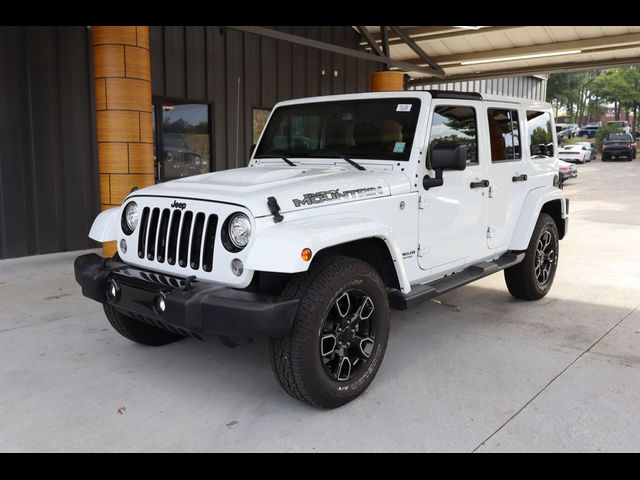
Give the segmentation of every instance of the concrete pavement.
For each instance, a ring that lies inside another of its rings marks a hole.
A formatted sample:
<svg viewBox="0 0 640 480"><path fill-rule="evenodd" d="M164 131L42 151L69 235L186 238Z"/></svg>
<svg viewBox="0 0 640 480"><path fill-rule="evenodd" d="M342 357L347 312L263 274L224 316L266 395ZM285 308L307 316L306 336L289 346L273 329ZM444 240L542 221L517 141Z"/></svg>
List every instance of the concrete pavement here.
<svg viewBox="0 0 640 480"><path fill-rule="evenodd" d="M640 434L640 162L595 162L579 166L579 177L568 182L565 188L572 201L569 236L561 242L559 268L551 294L536 303L518 301L509 296L500 273L440 297L442 303L426 302L407 312L392 312L391 335L385 360L373 384L360 399L334 411L318 411L290 398L279 387L270 370L265 340L231 349L219 344L187 339L165 347L153 348L138 346L117 335L107 324L100 306L82 297L72 274L72 260L79 252L0 261L0 451L481 451L640 451Z"/></svg>

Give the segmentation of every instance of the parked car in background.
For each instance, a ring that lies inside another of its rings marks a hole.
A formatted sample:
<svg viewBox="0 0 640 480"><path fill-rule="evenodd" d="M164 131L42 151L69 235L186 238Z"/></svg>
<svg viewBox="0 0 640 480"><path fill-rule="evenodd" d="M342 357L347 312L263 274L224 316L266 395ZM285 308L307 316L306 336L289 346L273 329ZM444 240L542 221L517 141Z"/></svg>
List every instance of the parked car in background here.
<svg viewBox="0 0 640 480"><path fill-rule="evenodd" d="M567 179L574 178L578 176L577 165L562 160L558 160L559 166L559 171L561 183L564 183Z"/></svg>
<svg viewBox="0 0 640 480"><path fill-rule="evenodd" d="M591 160L591 150L585 146L579 145L573 144L575 145L567 145L559 148L558 155L559 160L569 161L567 162L585 163Z"/></svg>
<svg viewBox="0 0 640 480"><path fill-rule="evenodd" d="M629 161L636 158L636 145L631 134L621 133L609 135L604 141L602 149L602 161L606 161L621 158L625 158Z"/></svg>
<svg viewBox="0 0 640 480"><path fill-rule="evenodd" d="M558 138L562 137L563 139L572 138L573 138L574 134L573 128L571 128L571 126L567 124L556 124L556 130L557 136Z"/></svg>
<svg viewBox="0 0 640 480"><path fill-rule="evenodd" d="M610 121L606 123L608 124L606 125L612 125L616 126L620 128L620 133L622 133L632 135L632 131L631 127L628 122L629 121Z"/></svg>
<svg viewBox="0 0 640 480"><path fill-rule="evenodd" d="M568 124L567 127L572 133L573 136L577 136L579 132L580 128L579 125L575 124Z"/></svg>
<svg viewBox="0 0 640 480"><path fill-rule="evenodd" d="M576 142L575 146L576 145L578 145L586 147L590 152L591 153L590 160L595 160L597 156L597 150L596 146L592 143L588 142Z"/></svg>
<svg viewBox="0 0 640 480"><path fill-rule="evenodd" d="M598 124L589 124L580 128L578 135L587 138L594 138L597 131L600 127L600 125Z"/></svg>

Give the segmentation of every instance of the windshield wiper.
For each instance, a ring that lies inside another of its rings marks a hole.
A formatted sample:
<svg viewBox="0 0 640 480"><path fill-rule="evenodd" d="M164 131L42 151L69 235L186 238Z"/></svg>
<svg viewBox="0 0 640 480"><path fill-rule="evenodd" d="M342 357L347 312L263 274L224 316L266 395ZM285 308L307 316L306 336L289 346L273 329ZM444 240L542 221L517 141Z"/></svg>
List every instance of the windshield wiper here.
<svg viewBox="0 0 640 480"><path fill-rule="evenodd" d="M309 157L326 157L341 158L359 170L366 170L366 169L351 159L349 155L343 153L335 152L323 152L321 153L320 152L309 155Z"/></svg>
<svg viewBox="0 0 640 480"><path fill-rule="evenodd" d="M290 166L296 166L295 163L291 162L286 156L282 155L261 155L259 156L253 157L257 159L268 158L280 158L284 161Z"/></svg>

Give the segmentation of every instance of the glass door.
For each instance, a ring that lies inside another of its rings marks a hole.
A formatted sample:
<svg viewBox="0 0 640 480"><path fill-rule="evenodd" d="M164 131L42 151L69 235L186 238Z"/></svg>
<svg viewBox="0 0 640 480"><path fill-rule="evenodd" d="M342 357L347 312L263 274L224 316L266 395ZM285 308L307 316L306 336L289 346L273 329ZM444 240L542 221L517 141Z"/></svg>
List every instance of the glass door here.
<svg viewBox="0 0 640 480"><path fill-rule="evenodd" d="M153 120L155 136L154 150L156 165L156 177L159 182L210 172L212 164L213 138L211 126L211 109L209 104L203 103L189 103L155 98L153 106Z"/></svg>

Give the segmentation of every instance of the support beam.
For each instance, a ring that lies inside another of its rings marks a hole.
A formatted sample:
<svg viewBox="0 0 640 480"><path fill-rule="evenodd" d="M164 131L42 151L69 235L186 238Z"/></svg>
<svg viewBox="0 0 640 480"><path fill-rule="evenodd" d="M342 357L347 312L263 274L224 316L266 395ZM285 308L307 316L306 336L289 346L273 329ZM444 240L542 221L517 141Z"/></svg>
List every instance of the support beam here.
<svg viewBox="0 0 640 480"><path fill-rule="evenodd" d="M383 54L386 58L390 58L390 53L388 37L388 31L386 26L380 26L381 44ZM385 66L385 70L390 70L390 65L388 62Z"/></svg>
<svg viewBox="0 0 640 480"><path fill-rule="evenodd" d="M263 36L304 46L343 55L390 65L400 68L407 71L412 71L434 76L441 77L444 76L431 68L427 68L404 61L396 60L383 56L378 56L361 51L303 37L262 27L254 26L225 26L224 28L232 29Z"/></svg>
<svg viewBox="0 0 640 480"><path fill-rule="evenodd" d="M412 39L403 32L396 26L390 26L389 28L399 36L419 57L436 71L443 75L445 74L441 67L428 56L424 50L417 45Z"/></svg>
<svg viewBox="0 0 640 480"><path fill-rule="evenodd" d="M451 27L420 27L403 30L403 32L412 38L416 42L464 37L474 35L508 30L518 28L528 28L525 26L490 26L477 30L462 29ZM391 35L389 41L390 45L395 45L404 43L400 37ZM381 37L374 34L374 38L378 43ZM361 45L366 45L362 41Z"/></svg>
<svg viewBox="0 0 640 480"><path fill-rule="evenodd" d="M382 52L375 41L373 37L369 31L365 26L356 26L357 30L360 34L366 41L369 46L377 56L383 56Z"/></svg>

